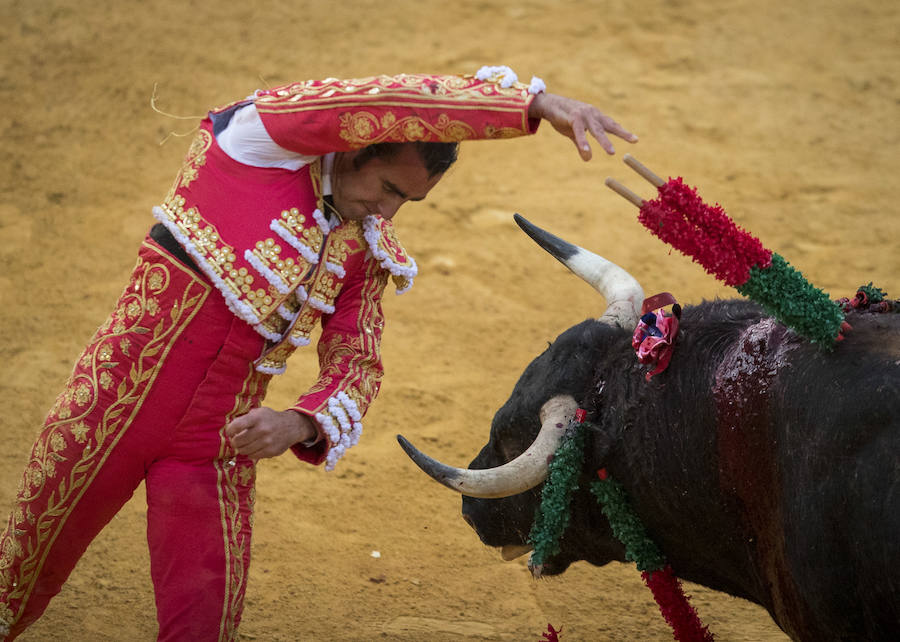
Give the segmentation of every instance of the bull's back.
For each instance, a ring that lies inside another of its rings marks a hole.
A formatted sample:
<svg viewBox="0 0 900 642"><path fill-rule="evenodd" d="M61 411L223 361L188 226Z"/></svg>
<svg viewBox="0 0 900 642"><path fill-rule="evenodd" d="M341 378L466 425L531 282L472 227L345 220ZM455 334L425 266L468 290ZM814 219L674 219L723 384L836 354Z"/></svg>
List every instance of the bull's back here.
<svg viewBox="0 0 900 642"><path fill-rule="evenodd" d="M894 639L900 626L900 583L891 569L900 568L900 315L856 315L847 317L854 329L831 352L809 344L798 345L790 354L788 366L780 372L773 403L778 425L777 463L785 500L783 506L784 538L790 575L829 637L844 639Z"/></svg>

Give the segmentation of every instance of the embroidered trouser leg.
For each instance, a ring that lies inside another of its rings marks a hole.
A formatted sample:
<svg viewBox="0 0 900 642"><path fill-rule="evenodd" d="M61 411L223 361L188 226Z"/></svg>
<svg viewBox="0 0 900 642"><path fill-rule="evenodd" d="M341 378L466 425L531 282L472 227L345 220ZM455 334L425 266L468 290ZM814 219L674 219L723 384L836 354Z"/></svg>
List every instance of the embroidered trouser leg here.
<svg viewBox="0 0 900 642"><path fill-rule="evenodd" d="M0 538L0 637L8 627L10 640L37 619L60 588L88 544L123 505L146 474L150 505L148 532L161 631L175 640L180 633L170 624L181 618L196 618L204 628L192 639L229 639L239 621L249 555L253 463L229 453L222 430L230 418L257 406L268 378L254 373L249 363L260 353L262 340L247 325L235 319L209 284L150 242L144 242L132 279L108 321L99 329L77 363L33 447L5 533ZM203 555L183 555L184 540L203 550ZM203 578L201 590L192 589L194 578Z"/></svg>
<svg viewBox="0 0 900 642"><path fill-rule="evenodd" d="M146 483L148 510L148 537L161 640L230 640L234 638L242 607L250 556L251 518L255 472L254 464L245 457L234 457L227 447L222 431L228 421L258 406L269 378L255 371L249 360L260 354L260 341L248 326L228 313L231 327L213 364L207 369L204 379L196 386L187 411L177 425L164 454L149 467ZM247 347L256 348L248 355Z"/></svg>

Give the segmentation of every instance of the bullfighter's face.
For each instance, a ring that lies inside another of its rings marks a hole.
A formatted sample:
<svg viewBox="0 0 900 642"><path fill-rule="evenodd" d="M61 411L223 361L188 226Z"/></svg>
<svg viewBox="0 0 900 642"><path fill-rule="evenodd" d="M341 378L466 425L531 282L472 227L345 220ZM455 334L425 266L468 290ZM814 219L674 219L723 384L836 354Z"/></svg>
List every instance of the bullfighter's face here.
<svg viewBox="0 0 900 642"><path fill-rule="evenodd" d="M422 201L444 174L430 176L419 154L412 145L402 145L400 151L392 156L371 158L362 163L354 162L360 154L361 150L336 154L332 179L333 197L336 208L344 220L361 220L370 215L379 215L386 219L391 219L402 205L409 201Z"/></svg>

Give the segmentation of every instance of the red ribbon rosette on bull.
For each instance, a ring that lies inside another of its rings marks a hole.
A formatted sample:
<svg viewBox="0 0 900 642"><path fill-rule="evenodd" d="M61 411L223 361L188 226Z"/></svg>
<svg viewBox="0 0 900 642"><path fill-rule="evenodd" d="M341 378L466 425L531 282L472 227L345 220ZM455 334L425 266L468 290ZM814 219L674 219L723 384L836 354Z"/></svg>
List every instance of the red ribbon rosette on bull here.
<svg viewBox="0 0 900 642"><path fill-rule="evenodd" d="M674 350L674 344L678 332L681 310L680 306L669 292L665 292L646 299L642 305L641 316L633 334L632 345L640 363L656 366L644 376L647 381L667 368ZM671 313L665 312L664 308L672 305Z"/></svg>

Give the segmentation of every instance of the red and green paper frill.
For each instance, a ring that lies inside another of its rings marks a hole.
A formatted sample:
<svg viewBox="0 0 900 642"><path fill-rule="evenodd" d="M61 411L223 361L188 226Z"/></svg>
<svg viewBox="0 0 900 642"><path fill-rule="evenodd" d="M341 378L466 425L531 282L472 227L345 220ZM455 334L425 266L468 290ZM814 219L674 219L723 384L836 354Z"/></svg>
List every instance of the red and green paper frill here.
<svg viewBox="0 0 900 642"><path fill-rule="evenodd" d="M695 189L685 184L679 176L658 187L659 198L645 201L640 210L639 221L660 239L691 258L708 272L727 285L734 287L743 295L755 301L780 322L812 341L830 346L840 337L844 316L840 307L823 291L813 286L781 256L763 247L760 241L735 223L719 205L710 206L702 201Z"/></svg>
<svg viewBox="0 0 900 642"><path fill-rule="evenodd" d="M664 556L647 533L640 519L630 506L622 486L607 475L605 469L598 472L599 480L592 483L591 491L598 500L614 534L625 546L627 560L635 562L660 609L661 614L672 629L674 638L682 642L711 642L714 638L711 632L703 625L684 591L681 583L665 560ZM549 471L529 539L534 549L529 563L532 568L539 568L547 558L560 552L559 541L570 522L570 505L582 469L587 425L584 421L584 411L580 409L575 422L563 438L549 466ZM556 630L549 626L552 637L545 635L546 640L558 639Z"/></svg>
<svg viewBox="0 0 900 642"><path fill-rule="evenodd" d="M634 562L641 572L645 583L650 589L663 617L671 628L675 639L684 642L710 642L715 638L707 627L703 625L696 611L691 605L680 581L666 562L662 553L647 533L640 519L632 509L621 484L608 476L604 468L597 472L599 479L591 484L591 492L597 499L614 535L624 544L626 560Z"/></svg>
<svg viewBox="0 0 900 642"><path fill-rule="evenodd" d="M549 465L548 477L542 491L541 501L529 537L529 542L534 548L529 562L532 567L540 567L546 559L560 552L559 541L570 522L570 513L569 508L573 494L578 487L577 482L582 466L585 437L585 429L577 429L562 440Z"/></svg>

